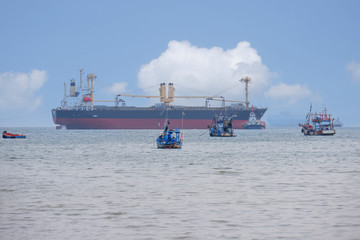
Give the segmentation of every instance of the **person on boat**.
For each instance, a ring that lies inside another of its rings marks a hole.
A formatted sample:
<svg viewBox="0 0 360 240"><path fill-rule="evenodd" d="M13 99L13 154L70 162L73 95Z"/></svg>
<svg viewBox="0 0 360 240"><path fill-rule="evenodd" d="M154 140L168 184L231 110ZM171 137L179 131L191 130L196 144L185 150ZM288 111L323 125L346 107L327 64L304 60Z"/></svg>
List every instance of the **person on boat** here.
<svg viewBox="0 0 360 240"><path fill-rule="evenodd" d="M170 132L167 136L167 141L170 142L172 138Z"/></svg>
<svg viewBox="0 0 360 240"><path fill-rule="evenodd" d="M170 126L170 121L168 119L167 124L165 123L166 124L164 132L166 132L168 129L169 124Z"/></svg>
<svg viewBox="0 0 360 240"><path fill-rule="evenodd" d="M171 142L174 143L176 142L176 135L174 132L171 136Z"/></svg>

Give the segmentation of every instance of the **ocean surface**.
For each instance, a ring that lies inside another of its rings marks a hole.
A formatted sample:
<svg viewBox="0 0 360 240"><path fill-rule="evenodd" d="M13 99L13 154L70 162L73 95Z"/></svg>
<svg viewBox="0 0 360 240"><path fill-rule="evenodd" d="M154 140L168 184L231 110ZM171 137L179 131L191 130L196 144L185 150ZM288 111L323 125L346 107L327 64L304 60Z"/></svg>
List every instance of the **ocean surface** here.
<svg viewBox="0 0 360 240"><path fill-rule="evenodd" d="M27 134L27 139L0 139L0 238L5 240L110 239L262 239L360 239L360 128L338 128L335 136L303 136L299 128L271 128L264 130L236 130L237 138L210 138L205 130L184 130L184 143L182 149L160 150L156 148L155 140L160 130L56 130L52 128L6 128L10 132Z"/></svg>

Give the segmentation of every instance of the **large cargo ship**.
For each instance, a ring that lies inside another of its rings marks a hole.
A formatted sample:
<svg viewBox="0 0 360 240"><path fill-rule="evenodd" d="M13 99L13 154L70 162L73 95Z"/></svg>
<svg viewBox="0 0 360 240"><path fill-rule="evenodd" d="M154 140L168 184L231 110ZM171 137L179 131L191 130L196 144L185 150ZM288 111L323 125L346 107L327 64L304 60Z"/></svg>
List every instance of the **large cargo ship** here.
<svg viewBox="0 0 360 240"><path fill-rule="evenodd" d="M194 129L206 129L212 122L214 116L220 114L233 116L233 128L241 129L248 120L251 112L253 110L259 123L265 126L265 123L261 119L268 108L263 108L249 107L248 94L248 84L251 79L247 77L242 79L246 87L246 102L238 101L226 100L221 96L174 96L175 89L172 83L168 83L168 95L165 82L160 84L160 95L156 96L132 95L120 94L116 96L115 100L94 100L94 91L93 82L96 77L94 74L87 74L87 84L82 84L82 70L80 70L80 87L76 87L75 81L71 79L69 95L67 92L66 84L64 84L64 98L60 107L51 110L54 123L58 125L57 128L76 129L163 129L165 120L170 120L171 128ZM141 107L127 106L123 98L125 97L134 97L157 98L161 99L159 103L149 107ZM178 106L170 104L177 98L205 98L205 106ZM221 101L221 107L209 107L209 101ZM113 102L115 106L99 105L93 105L98 102ZM229 107L225 103L231 103Z"/></svg>

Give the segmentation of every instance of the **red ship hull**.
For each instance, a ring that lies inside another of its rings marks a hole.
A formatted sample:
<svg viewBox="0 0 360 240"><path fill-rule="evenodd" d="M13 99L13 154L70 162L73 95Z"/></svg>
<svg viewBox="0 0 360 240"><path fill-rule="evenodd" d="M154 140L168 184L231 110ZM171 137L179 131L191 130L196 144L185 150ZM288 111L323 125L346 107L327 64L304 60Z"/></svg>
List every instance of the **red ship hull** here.
<svg viewBox="0 0 360 240"><path fill-rule="evenodd" d="M97 108L93 110L57 109L52 110L53 119L55 124L66 127L68 129L163 129L165 120L170 120L171 124L171 128L192 129L206 129L211 124L214 117L219 114L225 114L229 116L233 116L232 120L234 129L241 129L248 120L251 110L249 109L241 109L228 107L224 108L192 107L173 107L169 109L152 107L144 108L131 107L107 108ZM258 121L265 126L265 122L261 122L261 118L267 109L263 108L254 110Z"/></svg>
<svg viewBox="0 0 360 240"><path fill-rule="evenodd" d="M161 121L157 119L93 119L85 118L71 119L61 118L63 119L58 119L57 124L63 125L67 127L67 129L163 129L165 119ZM199 119L183 119L185 120L177 119L170 119L171 128L194 129L206 129L209 124L213 123L211 119L207 120ZM240 129L244 127L242 127L247 121L245 120L233 120L233 128ZM265 123L261 121L261 125L262 123L265 127Z"/></svg>

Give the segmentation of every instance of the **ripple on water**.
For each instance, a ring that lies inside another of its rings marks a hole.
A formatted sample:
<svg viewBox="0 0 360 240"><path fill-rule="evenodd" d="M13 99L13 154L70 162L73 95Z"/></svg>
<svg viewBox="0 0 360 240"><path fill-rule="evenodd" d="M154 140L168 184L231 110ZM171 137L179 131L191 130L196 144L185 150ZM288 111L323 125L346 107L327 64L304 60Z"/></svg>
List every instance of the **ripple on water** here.
<svg viewBox="0 0 360 240"><path fill-rule="evenodd" d="M0 189L1 215L0 222L0 235L5 239L116 239L120 236L124 239L302 239L355 239L359 236L360 208L360 149L360 129L350 131L341 128L334 137L327 138L302 136L297 129L267 129L263 131L238 131L236 139L214 139L202 134L203 130L187 130L183 148L179 151L158 151L153 143L159 131L56 131L52 129L34 129L30 139L20 144L7 144L0 147L1 160Z"/></svg>

